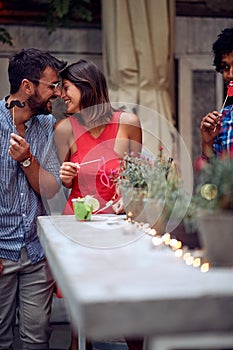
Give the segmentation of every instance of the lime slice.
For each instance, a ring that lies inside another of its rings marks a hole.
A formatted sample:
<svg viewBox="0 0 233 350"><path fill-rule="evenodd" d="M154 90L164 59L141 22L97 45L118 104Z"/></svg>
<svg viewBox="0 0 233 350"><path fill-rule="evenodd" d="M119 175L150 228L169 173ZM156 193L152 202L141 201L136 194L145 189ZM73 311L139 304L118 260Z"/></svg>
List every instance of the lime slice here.
<svg viewBox="0 0 233 350"><path fill-rule="evenodd" d="M86 195L84 199L85 199L85 204L93 208L93 212L97 211L100 207L100 204L98 200L92 196L90 195Z"/></svg>

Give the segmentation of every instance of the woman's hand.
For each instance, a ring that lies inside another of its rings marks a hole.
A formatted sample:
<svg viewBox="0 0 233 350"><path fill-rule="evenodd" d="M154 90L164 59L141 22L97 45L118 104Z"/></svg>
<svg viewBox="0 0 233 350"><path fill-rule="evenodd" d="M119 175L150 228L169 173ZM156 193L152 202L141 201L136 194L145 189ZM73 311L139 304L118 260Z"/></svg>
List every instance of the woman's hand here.
<svg viewBox="0 0 233 350"><path fill-rule="evenodd" d="M113 209L116 214L121 214L125 213L125 210L123 200L121 196L112 206Z"/></svg>
<svg viewBox="0 0 233 350"><path fill-rule="evenodd" d="M202 119L200 127L201 134L202 150L204 154L208 157L212 157L213 155L213 145L215 136L217 136L221 129L221 127L222 113L221 113L217 111L214 111L209 113Z"/></svg>
<svg viewBox="0 0 233 350"><path fill-rule="evenodd" d="M80 167L78 163L68 162L63 162L60 168L59 175L60 173L60 178L62 182L65 187L70 188L72 187L73 180L79 171Z"/></svg>
<svg viewBox="0 0 233 350"><path fill-rule="evenodd" d="M202 120L200 128L202 137L202 141L205 143L210 143L219 132L221 128L221 125L222 113L216 112L218 111L215 111L208 113Z"/></svg>

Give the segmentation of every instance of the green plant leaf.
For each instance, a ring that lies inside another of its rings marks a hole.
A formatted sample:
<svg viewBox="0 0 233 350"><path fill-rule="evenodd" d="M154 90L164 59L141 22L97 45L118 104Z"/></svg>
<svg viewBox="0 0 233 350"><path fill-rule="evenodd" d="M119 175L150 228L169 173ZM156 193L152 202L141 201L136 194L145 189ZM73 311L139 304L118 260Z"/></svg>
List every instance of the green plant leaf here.
<svg viewBox="0 0 233 350"><path fill-rule="evenodd" d="M11 36L8 31L4 28L0 27L0 42L2 42L2 44L6 44L10 46L13 46L13 40Z"/></svg>

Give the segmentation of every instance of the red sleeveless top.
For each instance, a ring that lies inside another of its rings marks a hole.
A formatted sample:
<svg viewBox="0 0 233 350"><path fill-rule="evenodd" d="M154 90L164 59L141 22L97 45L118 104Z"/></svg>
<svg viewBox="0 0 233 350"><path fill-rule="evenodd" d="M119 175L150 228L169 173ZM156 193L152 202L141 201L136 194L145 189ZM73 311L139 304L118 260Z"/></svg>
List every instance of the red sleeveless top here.
<svg viewBox="0 0 233 350"><path fill-rule="evenodd" d="M119 122L122 111L118 111L113 114L112 120L106 126L102 133L96 138L95 138L81 125L76 117L72 116L69 117L71 124L77 148L77 151L71 156L70 161L81 164L79 172L73 180L73 184L72 189L62 214L73 214L72 199L79 197L84 197L87 195L92 195L99 200L101 209L108 201L116 197L116 189L114 184L111 179L111 174L119 168L120 162L120 156L114 150L115 141L119 126ZM102 212L109 213L114 213L111 207ZM91 162L87 164L82 164L80 163Z"/></svg>

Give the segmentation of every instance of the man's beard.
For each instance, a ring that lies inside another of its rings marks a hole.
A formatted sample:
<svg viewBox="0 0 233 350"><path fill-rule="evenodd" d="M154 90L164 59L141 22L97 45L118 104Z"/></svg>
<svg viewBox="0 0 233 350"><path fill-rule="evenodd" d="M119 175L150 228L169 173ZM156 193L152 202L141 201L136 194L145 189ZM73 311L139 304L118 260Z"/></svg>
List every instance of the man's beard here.
<svg viewBox="0 0 233 350"><path fill-rule="evenodd" d="M42 114L49 115L51 111L49 109L48 105L50 105L50 104L47 99L47 101L42 101L39 94L36 91L35 94L31 96L27 99L28 106L29 106L31 110L33 115Z"/></svg>

